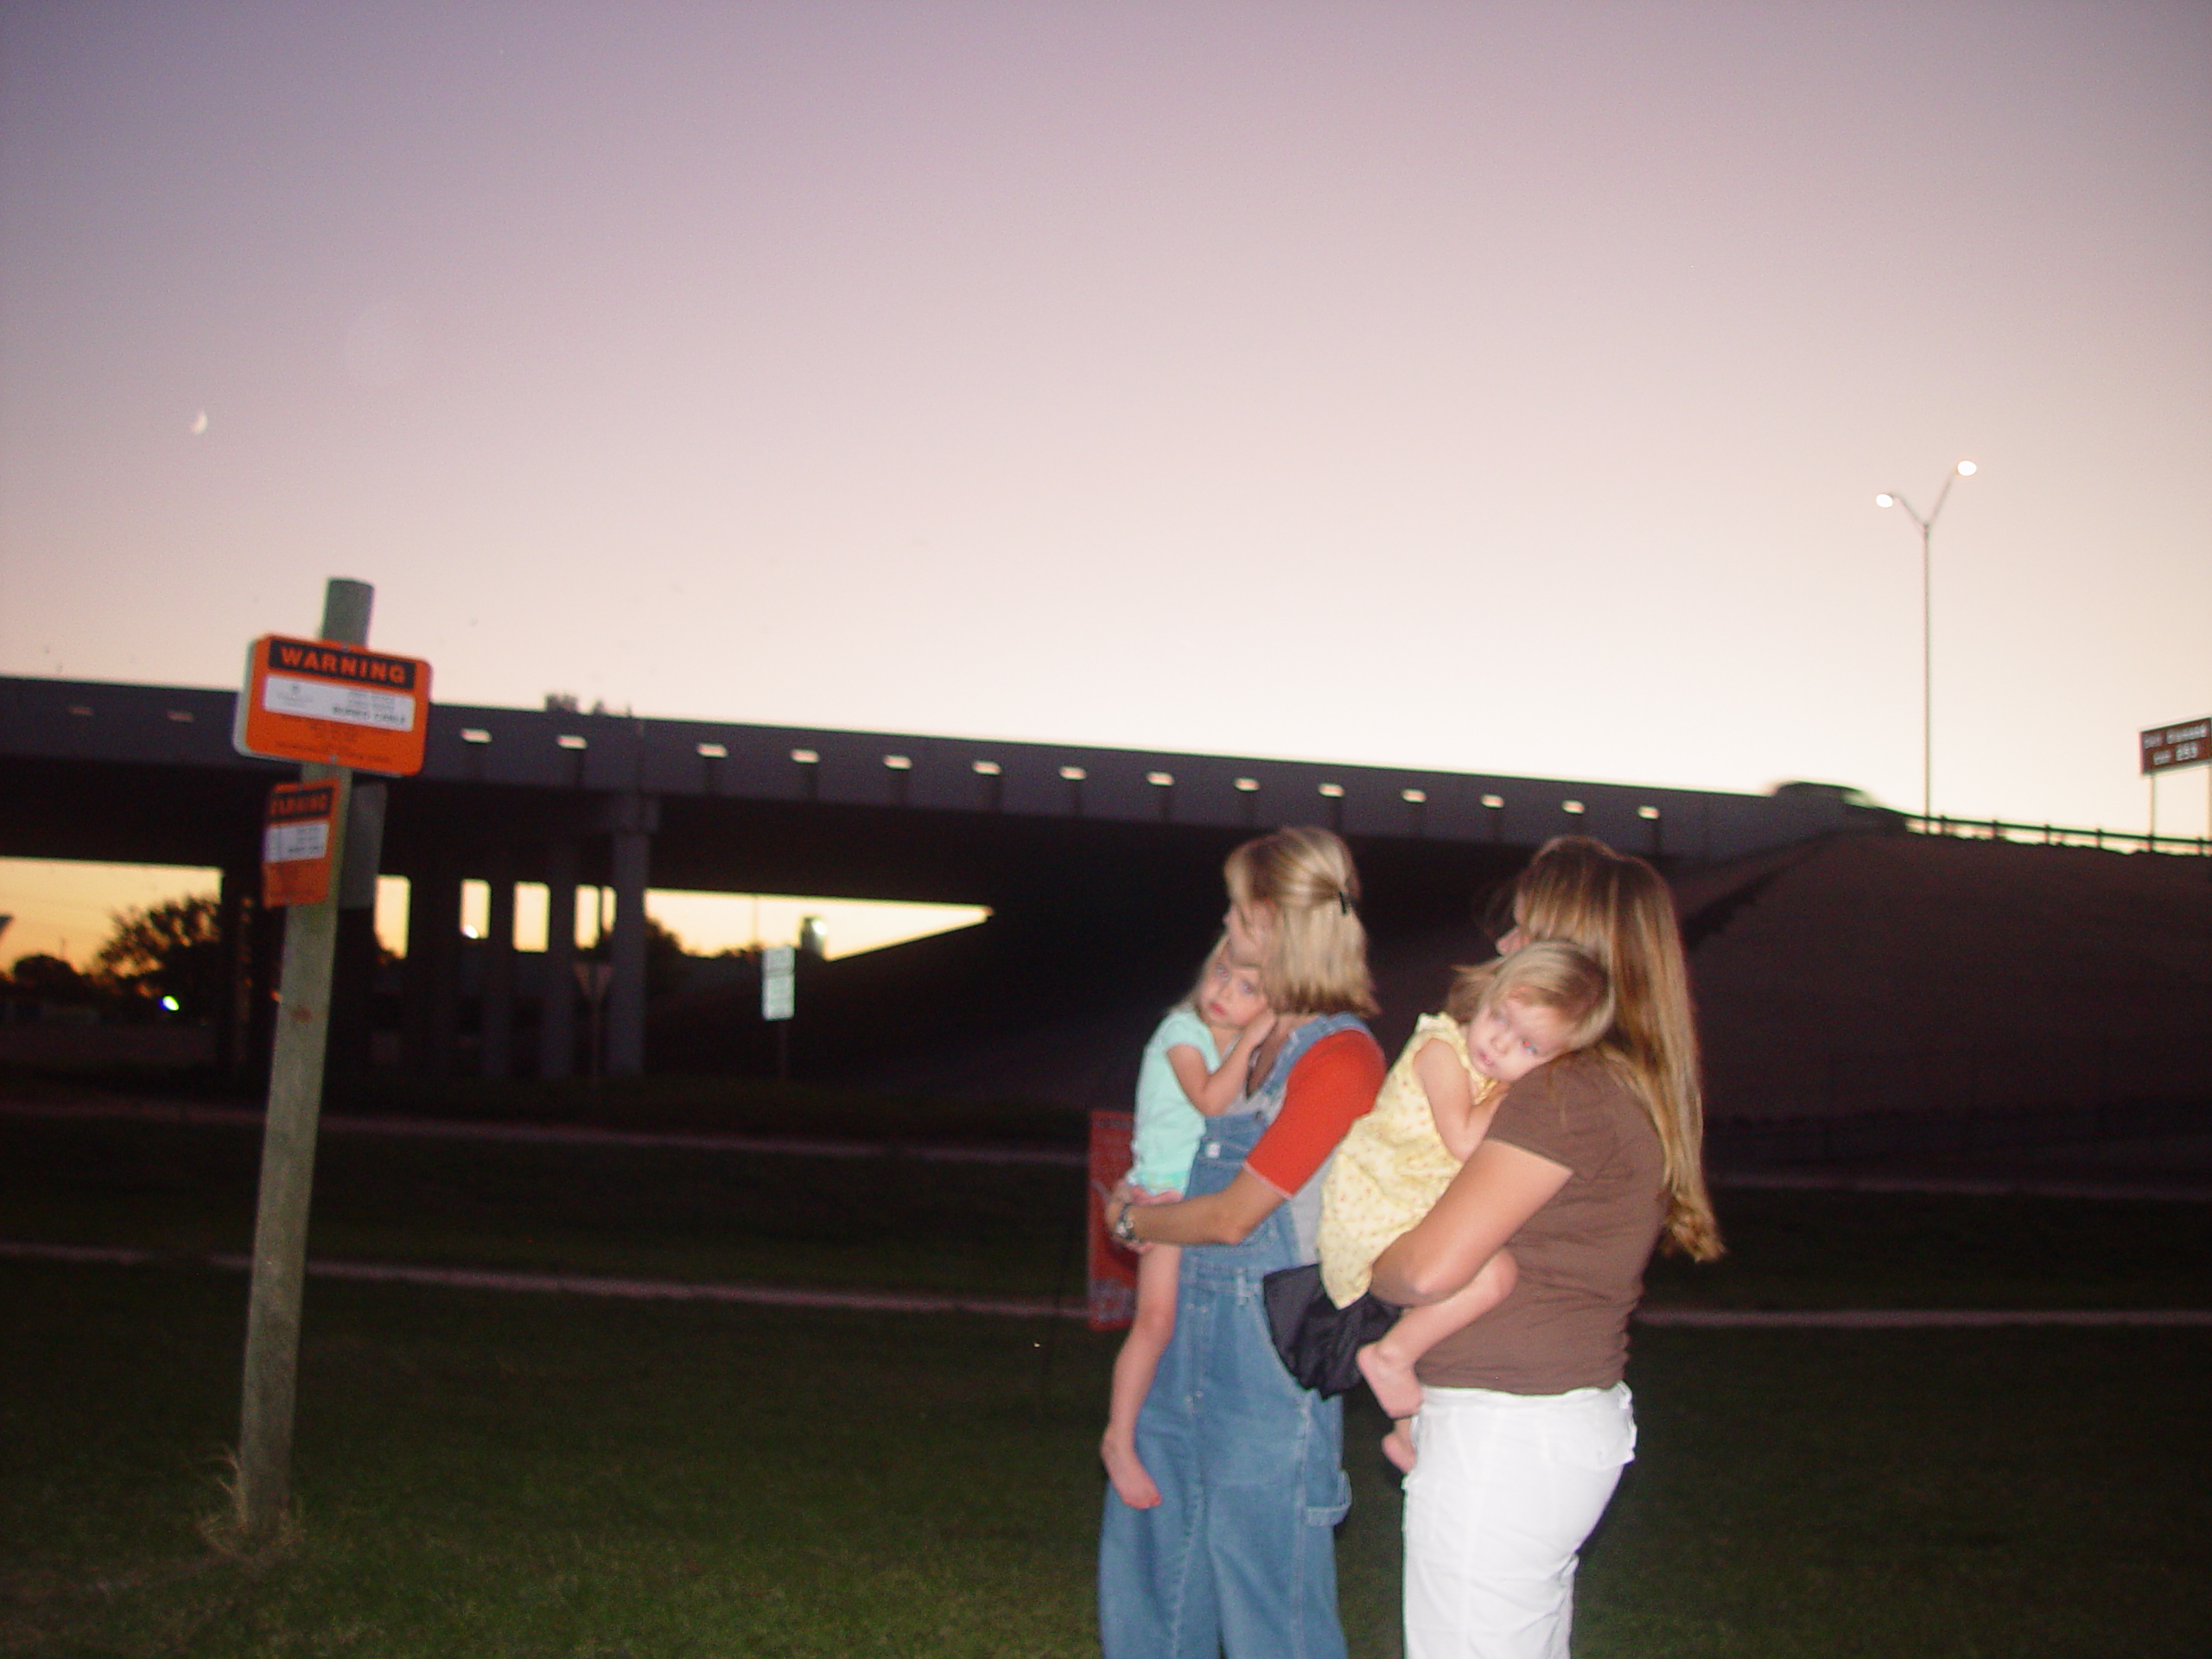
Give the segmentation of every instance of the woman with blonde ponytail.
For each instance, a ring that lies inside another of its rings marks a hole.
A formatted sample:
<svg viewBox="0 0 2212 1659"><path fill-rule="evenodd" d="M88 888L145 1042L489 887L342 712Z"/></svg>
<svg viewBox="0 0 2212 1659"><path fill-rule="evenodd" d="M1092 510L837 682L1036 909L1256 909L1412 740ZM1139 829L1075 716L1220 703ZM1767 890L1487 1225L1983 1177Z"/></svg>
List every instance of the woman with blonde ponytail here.
<svg viewBox="0 0 2212 1659"><path fill-rule="evenodd" d="M1322 1175L1351 1124L1370 1110L1383 1075L1382 1057L1360 1016L1375 1012L1356 870L1345 843L1325 830L1292 827L1238 846L1225 864L1230 957L1255 969L1276 1022L1252 1055L1244 1100L1210 1122L1180 1196L1118 1188L1105 1206L1109 1230L1125 1246L1180 1246L1174 1327L1135 1422L1135 1449L1156 1487L1157 1503L1135 1508L1109 1487L1104 1498L1098 1573L1101 1637L1104 1659L1342 1659L1346 1651L1337 1609L1332 1535L1351 1499L1341 1463L1341 1402L1300 1386L1276 1357L1264 1306L1267 1274L1315 1261Z"/></svg>
<svg viewBox="0 0 2212 1659"><path fill-rule="evenodd" d="M1417 1461L1406 1483L1405 1628L1407 1659L1567 1659L1577 1553L1607 1504L1636 1442L1631 1402L1622 1380L1629 1325L1652 1249L1662 1243L1700 1262L1722 1253L1701 1167L1702 1103L1686 964L1668 888L1650 866L1585 837L1548 842L1514 884L1513 925L1501 948L1553 938L1579 946L1606 969L1615 994L1614 1023L1593 1047L1542 1065L1507 1091L1482 1142L1427 1215L1376 1259L1371 1288L1383 1300L1404 1306L1438 1302L1463 1288L1501 1249L1511 1249L1519 1282L1492 1312L1437 1344L1417 1366L1423 1397L1414 1432Z"/></svg>

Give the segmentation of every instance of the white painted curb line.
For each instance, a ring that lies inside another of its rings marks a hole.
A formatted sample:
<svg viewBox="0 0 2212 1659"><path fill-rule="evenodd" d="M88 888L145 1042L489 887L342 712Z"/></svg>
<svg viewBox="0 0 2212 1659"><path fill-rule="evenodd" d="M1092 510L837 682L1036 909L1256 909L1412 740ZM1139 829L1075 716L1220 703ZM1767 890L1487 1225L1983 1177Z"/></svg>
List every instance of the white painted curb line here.
<svg viewBox="0 0 2212 1659"><path fill-rule="evenodd" d="M861 1311L1082 1319L1088 1312L1081 1300L1058 1305L1041 1298L995 1297L922 1292L835 1290L310 1260L306 1270L322 1278L646 1300L688 1300L741 1305ZM1808 1310L1644 1308L1637 1321L1646 1327L1752 1329L1923 1329L2011 1326L2115 1327L2212 1327L2212 1309L2010 1310ZM245 1271L251 1264L245 1255L176 1254L115 1247L77 1246L0 1240L0 1257L123 1266L167 1264Z"/></svg>

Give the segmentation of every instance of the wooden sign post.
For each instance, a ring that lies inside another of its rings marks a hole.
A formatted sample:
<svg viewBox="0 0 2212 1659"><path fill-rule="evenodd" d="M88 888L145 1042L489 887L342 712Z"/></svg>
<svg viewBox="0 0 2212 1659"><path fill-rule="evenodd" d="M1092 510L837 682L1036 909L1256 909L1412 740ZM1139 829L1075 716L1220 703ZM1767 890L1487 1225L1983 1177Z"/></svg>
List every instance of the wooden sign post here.
<svg viewBox="0 0 2212 1659"><path fill-rule="evenodd" d="M330 873L343 869L352 764L408 773L420 769L428 703L428 664L365 652L374 593L370 584L332 578L327 589L321 642L266 637L252 648L233 741L244 753L305 761L299 785L280 785L270 804L264 862L274 902L289 902L260 1179L244 1369L238 1469L239 1518L247 1538L266 1540L278 1533L287 1510L307 1231L341 896ZM284 867L312 862L321 877L294 884L305 872ZM319 856L302 856L319 840Z"/></svg>

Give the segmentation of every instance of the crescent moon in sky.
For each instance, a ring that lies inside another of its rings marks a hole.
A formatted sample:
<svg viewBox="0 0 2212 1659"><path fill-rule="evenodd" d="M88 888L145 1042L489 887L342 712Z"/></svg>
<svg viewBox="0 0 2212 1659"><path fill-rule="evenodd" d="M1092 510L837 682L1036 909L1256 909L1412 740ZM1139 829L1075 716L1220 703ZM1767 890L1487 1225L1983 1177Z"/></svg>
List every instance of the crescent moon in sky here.
<svg viewBox="0 0 2212 1659"><path fill-rule="evenodd" d="M205 433L208 426L208 416L207 411L203 410L195 413L188 426L188 430L191 435L196 436Z"/></svg>

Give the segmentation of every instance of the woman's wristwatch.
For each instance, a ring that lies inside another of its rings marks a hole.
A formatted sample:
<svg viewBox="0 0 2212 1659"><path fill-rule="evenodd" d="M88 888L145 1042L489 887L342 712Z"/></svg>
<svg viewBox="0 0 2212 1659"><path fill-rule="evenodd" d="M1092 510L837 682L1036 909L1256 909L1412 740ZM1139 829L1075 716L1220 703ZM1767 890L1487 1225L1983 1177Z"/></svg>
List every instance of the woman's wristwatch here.
<svg viewBox="0 0 2212 1659"><path fill-rule="evenodd" d="M1125 1204L1122 1210L1116 1218L1110 1230L1113 1238L1122 1244L1133 1245L1140 1242L1135 1230L1134 1220L1136 1206L1133 1204Z"/></svg>

